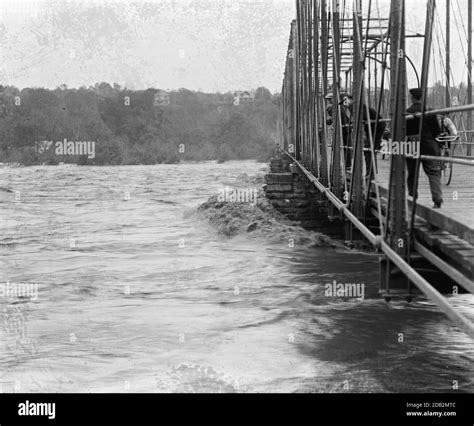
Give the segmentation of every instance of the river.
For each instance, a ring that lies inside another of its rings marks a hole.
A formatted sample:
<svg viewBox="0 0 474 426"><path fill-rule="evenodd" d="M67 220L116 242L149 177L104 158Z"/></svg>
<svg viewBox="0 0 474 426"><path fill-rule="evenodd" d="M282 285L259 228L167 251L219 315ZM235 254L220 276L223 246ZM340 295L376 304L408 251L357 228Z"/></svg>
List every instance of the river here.
<svg viewBox="0 0 474 426"><path fill-rule="evenodd" d="M220 164L212 163L149 166L83 167L65 165L0 169L0 185L16 192L0 192L0 253L0 391L12 392L474 392L474 343L427 300L420 298L409 304L404 301L385 302L378 295L378 255L349 251L309 232L257 214L252 220L252 231L219 232L220 225L225 229L239 205L210 221L197 208L224 188L241 185L259 189L266 164L247 161ZM364 298L327 297L325 283L364 283ZM474 296L462 294L450 301L469 317L474 320Z"/></svg>

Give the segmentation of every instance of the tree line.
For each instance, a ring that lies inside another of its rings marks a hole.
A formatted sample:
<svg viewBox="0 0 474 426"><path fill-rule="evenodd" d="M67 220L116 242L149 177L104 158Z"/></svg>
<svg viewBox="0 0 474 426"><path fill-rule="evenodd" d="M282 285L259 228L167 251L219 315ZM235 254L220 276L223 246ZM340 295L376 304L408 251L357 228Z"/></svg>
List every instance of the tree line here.
<svg viewBox="0 0 474 426"><path fill-rule="evenodd" d="M272 95L268 89L261 87L255 91L255 96L242 102L237 101L232 92L210 94L182 89L167 92L156 89L136 91L103 82L93 86L76 89L63 85L53 90L41 88L25 88L21 90L12 86L0 86L0 162L26 165L67 163L105 165L176 163L182 161L193 161L247 159L265 161L271 156L273 148L272 136L276 127L279 95ZM57 155L55 144L65 139L72 141L95 141L95 154L93 158L86 155Z"/></svg>

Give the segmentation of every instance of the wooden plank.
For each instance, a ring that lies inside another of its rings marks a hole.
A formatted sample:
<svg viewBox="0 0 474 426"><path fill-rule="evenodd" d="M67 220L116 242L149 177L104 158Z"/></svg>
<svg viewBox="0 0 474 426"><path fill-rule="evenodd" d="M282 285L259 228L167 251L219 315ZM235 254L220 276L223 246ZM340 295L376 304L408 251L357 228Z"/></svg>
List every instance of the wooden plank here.
<svg viewBox="0 0 474 426"><path fill-rule="evenodd" d="M417 240L448 264L458 270L469 279L474 280L474 246L457 236L441 230L434 231L430 229L427 222L418 217L415 222L415 235ZM371 198L371 207L370 211L373 216L378 217L378 212L376 208L377 202L376 198ZM383 204L383 212L385 211L386 199L384 196L381 200Z"/></svg>
<svg viewBox="0 0 474 426"><path fill-rule="evenodd" d="M453 171L454 177L450 187L444 186L443 189L445 202L441 209L433 209L430 193L428 180L422 169L420 172L420 180L419 197L417 203L417 215L425 220L431 225L448 232L461 238L471 244L474 244L474 167L464 166L458 166ZM378 174L380 196L387 197L388 193L387 187L389 170L389 160L378 160L379 167ZM413 202L412 197L408 197L408 204L411 209Z"/></svg>

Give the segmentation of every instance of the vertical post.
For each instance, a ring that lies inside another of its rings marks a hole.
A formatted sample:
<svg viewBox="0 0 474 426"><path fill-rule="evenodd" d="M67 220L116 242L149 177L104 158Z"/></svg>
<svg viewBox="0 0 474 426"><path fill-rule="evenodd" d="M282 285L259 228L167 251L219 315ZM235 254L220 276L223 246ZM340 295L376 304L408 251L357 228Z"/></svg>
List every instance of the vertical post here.
<svg viewBox="0 0 474 426"><path fill-rule="evenodd" d="M288 146L290 138L289 137L289 124L288 115L289 111L288 104L288 73L286 70L284 78L284 104L283 108L284 108L283 114L284 120L284 137L283 146L286 152L287 150L288 152ZM286 69L288 69L288 65L287 64ZM287 58L287 62L288 64L288 60Z"/></svg>
<svg viewBox="0 0 474 426"><path fill-rule="evenodd" d="M467 96L467 103L472 105L472 1L468 0L468 73ZM470 156L472 151L472 145L471 147L472 137L472 133L469 131L473 130L472 128L472 112L468 110L467 124L468 136L468 140L467 155Z"/></svg>
<svg viewBox="0 0 474 426"><path fill-rule="evenodd" d="M310 36L312 39L312 98L311 102L313 122L312 126L313 140L313 160L315 175L319 178L321 177L320 166L320 134L319 130L320 126L319 102L318 100L320 95L319 91L318 58L319 53L318 46L318 7L317 0L311 0L311 6L312 10L311 17L311 29Z"/></svg>
<svg viewBox="0 0 474 426"><path fill-rule="evenodd" d="M332 171L331 173L332 189L335 195L341 199L343 194L344 183L342 179L341 156L342 138L341 115L341 109L339 103L340 73L340 63L341 59L340 46L340 28L339 24L340 14L340 4L339 0L333 0L332 23L332 39L333 65L332 69L333 75L333 85L332 89L333 103L333 126L332 161Z"/></svg>
<svg viewBox="0 0 474 426"><path fill-rule="evenodd" d="M288 103L288 98L287 81L288 77L287 73L285 73L284 79L284 83L283 110L283 129L284 133L283 140L283 149L287 151L288 149L288 107L287 109Z"/></svg>
<svg viewBox="0 0 474 426"><path fill-rule="evenodd" d="M311 19L310 8L311 0L305 0L305 23L306 33L305 37L307 45L307 57L306 74L307 78L306 85L306 99L307 105L306 109L307 113L307 128L308 150L308 164L309 168L312 172L314 171L313 164L313 158L314 160L313 151L312 126L313 120L311 105L311 99L312 77L311 73L312 65L312 54L311 31Z"/></svg>
<svg viewBox="0 0 474 426"><path fill-rule="evenodd" d="M322 175L321 181L325 186L329 186L330 182L329 176L328 155L328 143L327 139L328 135L327 128L326 98L328 87L328 25L327 0L321 0L320 4L321 16L320 21L321 31L321 35L318 41L320 42L321 70L321 85L322 91L320 99L321 111L321 177Z"/></svg>
<svg viewBox="0 0 474 426"><path fill-rule="evenodd" d="M435 4L437 0L429 0L428 3L425 30L424 48L422 68L421 85L423 92L421 104L421 109L422 115L420 119L419 130L419 140L421 140L423 132L423 124L425 119L424 114L426 110L426 103L428 86L428 82L430 58L434 20ZM411 190L413 191L414 199L410 220L410 230L408 236L408 263L411 264L411 242L414 226L417 203L416 203L418 187L420 163L420 158L416 159L414 184Z"/></svg>
<svg viewBox="0 0 474 426"><path fill-rule="evenodd" d="M283 149L287 151L290 138L289 137L289 130L290 132L288 116L289 111L288 104L288 80L289 76L288 69L288 65L289 61L288 56L288 51L286 61L282 92L283 109L282 113L283 117ZM288 50L289 52L290 47L289 45Z"/></svg>
<svg viewBox="0 0 474 426"><path fill-rule="evenodd" d="M286 89L286 99L287 111L286 115L287 125L287 143L286 147L288 152L293 155L295 154L295 137L294 114L294 93L293 84L294 80L293 71L294 54L293 41L293 36L292 25L290 28L290 34L288 51L285 83Z"/></svg>
<svg viewBox="0 0 474 426"><path fill-rule="evenodd" d="M353 160L351 189L352 197L353 213L359 218L364 216L364 199L363 156L363 142L362 137L363 133L362 118L363 104L362 106L363 92L364 88L362 59L361 55L363 44L361 39L362 31L362 0L354 0L355 4L353 16L353 65L352 69L353 73L353 100L352 123L353 121L352 132Z"/></svg>
<svg viewBox="0 0 474 426"><path fill-rule="evenodd" d="M427 98L427 93L429 72L430 58L431 53L432 39L434 20L434 16L436 4L436 0L428 0L425 30L424 45L424 49L422 61L421 86L423 90L423 96L425 99L422 99L423 110L425 105L424 101ZM420 120L420 125L423 118L423 116Z"/></svg>
<svg viewBox="0 0 474 426"><path fill-rule="evenodd" d="M406 121L404 115L406 107L406 94L407 90L406 83L405 30L405 0L392 0L390 11L390 82L391 86L390 93L390 109L393 141L404 141L406 136ZM387 242L393 250L402 257L406 259L408 255L406 208L406 182L405 159L402 155L392 155L391 159L387 213L386 236ZM409 281L396 267L392 265L389 259L385 258L381 263L381 291L387 299L394 290L409 291Z"/></svg>
<svg viewBox="0 0 474 426"><path fill-rule="evenodd" d="M297 72L297 67L298 57L296 37L296 20L293 20L291 24L292 52L292 80L291 84L292 88L292 116L293 136L292 140L294 155L297 160L299 159L299 146L298 111L298 104L297 83L298 79Z"/></svg>
<svg viewBox="0 0 474 426"><path fill-rule="evenodd" d="M303 159L302 154L303 150L302 139L302 94L301 89L302 85L301 80L302 76L301 63L301 54L300 29L300 25L299 15L297 15L295 26L295 69L296 83L295 87L296 95L296 115L297 137L297 160L302 161ZM297 1L297 5L299 5L299 1Z"/></svg>
<svg viewBox="0 0 474 426"><path fill-rule="evenodd" d="M302 70L301 66L302 56L301 47L302 49L301 36L301 28L302 22L300 14L301 10L301 1L296 0L296 6L295 43L296 79L296 83L297 113L297 149L297 156L296 158L304 164L303 149L304 151L302 132L302 118L303 114L302 103Z"/></svg>
<svg viewBox="0 0 474 426"><path fill-rule="evenodd" d="M313 75L312 71L313 65L313 55L312 32L312 0L307 0L307 30L308 52L308 63L307 74L308 78L307 82L308 84L307 88L308 104L308 130L309 150L308 154L309 158L308 162L313 173L315 172L314 161L315 157L314 152L314 140L313 125L314 121L313 98L313 94L312 90L313 86Z"/></svg>
<svg viewBox="0 0 474 426"><path fill-rule="evenodd" d="M284 107L283 109L284 101L284 79L281 92L281 95L278 106L278 112L276 128L276 132L278 144L279 147L284 149L283 136L284 135L283 130L284 126L282 125L284 112Z"/></svg>
<svg viewBox="0 0 474 426"><path fill-rule="evenodd" d="M290 94L291 96L289 81L291 74L289 70L289 66L288 52L287 55L287 62L284 86L285 84L285 125L286 123L285 130L285 141L284 145L287 152L291 143L291 134L292 130L291 125L291 108L290 103L291 99Z"/></svg>
<svg viewBox="0 0 474 426"><path fill-rule="evenodd" d="M378 85L378 65L377 60L374 60L374 89L373 93L374 101L375 103L378 99L377 95ZM375 48L375 57L376 59L379 58L378 54L379 48L379 44L377 44ZM378 106L378 101L377 104Z"/></svg>
<svg viewBox="0 0 474 426"><path fill-rule="evenodd" d="M391 43L390 47L391 81L390 101L391 107L391 120L393 127L393 141L404 141L406 137L406 122L404 118L404 114L406 107L406 70L405 47L405 0L391 0L391 22L390 35ZM402 155L392 155L389 189L390 220L388 224L389 244L399 255L406 257L407 251L407 244L406 201L406 183L405 160Z"/></svg>
<svg viewBox="0 0 474 426"><path fill-rule="evenodd" d="M306 128L305 124L306 120L306 76L305 72L306 54L306 44L304 38L305 23L304 16L304 0L296 0L297 22L296 26L297 30L298 56L297 68L299 77L297 81L297 92L299 97L298 108L299 106L298 115L299 136L298 141L300 148L299 150L300 160L305 167L308 167L306 151L306 144L307 140L305 132Z"/></svg>
<svg viewBox="0 0 474 426"><path fill-rule="evenodd" d="M446 108L450 107L451 103L450 94L450 0L446 0L446 81L445 100L445 104Z"/></svg>

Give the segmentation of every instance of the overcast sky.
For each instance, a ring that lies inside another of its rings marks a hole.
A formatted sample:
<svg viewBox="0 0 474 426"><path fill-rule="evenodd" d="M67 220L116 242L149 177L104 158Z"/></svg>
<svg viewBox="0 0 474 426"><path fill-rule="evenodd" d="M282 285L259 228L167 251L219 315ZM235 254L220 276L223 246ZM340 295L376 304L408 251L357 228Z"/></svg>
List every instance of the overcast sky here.
<svg viewBox="0 0 474 426"><path fill-rule="evenodd" d="M294 14L294 0L231 1L215 0L114 1L100 0L95 1L19 0L12 1L0 0L3 28L2 79L18 86L42 86L54 88L63 83L71 87L87 86L101 81L114 82L136 89L151 87L176 89L182 87L210 92L254 88L264 85L274 92L280 90L290 24Z"/></svg>
<svg viewBox="0 0 474 426"><path fill-rule="evenodd" d="M185 88L210 92L255 88L264 85L274 92L280 91L290 24L295 15L295 4L294 0L107 0L0 0L0 81L20 87L37 86L53 88L65 83L70 87L89 86L101 81L114 82L136 89L152 87L167 89ZM458 25L453 21L453 67L456 82L460 81L465 68L462 50L466 43L460 16L467 10L467 0L459 0L461 13L457 12ZM426 1L406 0L408 31L424 32ZM419 66L422 50L422 41L409 42L408 52ZM445 0L438 0L439 23L444 26ZM381 15L387 18L389 0L378 0ZM441 74L442 64L439 53L434 58ZM409 70L410 85L413 85L414 74ZM453 0L453 10L457 11L457 0ZM375 17L377 1L373 0Z"/></svg>

